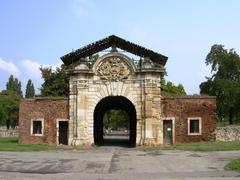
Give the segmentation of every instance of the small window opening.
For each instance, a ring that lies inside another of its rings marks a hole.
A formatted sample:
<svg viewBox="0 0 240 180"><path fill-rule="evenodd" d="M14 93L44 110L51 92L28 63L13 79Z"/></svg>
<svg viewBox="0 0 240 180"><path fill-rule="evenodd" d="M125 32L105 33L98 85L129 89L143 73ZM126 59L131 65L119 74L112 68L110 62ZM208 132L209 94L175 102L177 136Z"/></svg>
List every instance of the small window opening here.
<svg viewBox="0 0 240 180"><path fill-rule="evenodd" d="M191 117L189 118L188 119L188 135L201 135L202 131L202 121L201 117Z"/></svg>
<svg viewBox="0 0 240 180"><path fill-rule="evenodd" d="M190 133L200 133L199 124L199 120L190 120Z"/></svg>
<svg viewBox="0 0 240 180"><path fill-rule="evenodd" d="M32 134L42 134L42 121L38 121L34 120L33 123Z"/></svg>

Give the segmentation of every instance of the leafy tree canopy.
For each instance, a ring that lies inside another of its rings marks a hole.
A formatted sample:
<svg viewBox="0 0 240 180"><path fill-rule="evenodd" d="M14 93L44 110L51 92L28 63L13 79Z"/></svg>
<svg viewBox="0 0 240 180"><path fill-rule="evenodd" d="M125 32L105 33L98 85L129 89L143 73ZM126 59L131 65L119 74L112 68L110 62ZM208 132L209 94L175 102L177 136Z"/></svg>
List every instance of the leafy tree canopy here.
<svg viewBox="0 0 240 180"><path fill-rule="evenodd" d="M177 86L172 83L173 82L167 81L169 82L163 82L162 85L162 95L165 96L181 96L186 95L185 89L184 88L182 84L177 85Z"/></svg>
<svg viewBox="0 0 240 180"><path fill-rule="evenodd" d="M69 82L66 72L67 67L65 65L61 65L61 67L56 69L55 71L51 70L53 69L48 67L46 68L41 67L40 69L42 76L42 77L44 80L44 82L41 87L41 96L68 96L69 92Z"/></svg>
<svg viewBox="0 0 240 180"><path fill-rule="evenodd" d="M7 128L12 127L14 127L18 125L18 120L19 106L19 102L22 96L21 86L21 82L16 78L12 75L9 78L7 83L6 84L6 90L4 90L1 92L0 93L0 125L3 126L7 126Z"/></svg>
<svg viewBox="0 0 240 180"><path fill-rule="evenodd" d="M200 93L210 95L216 96L217 100L217 111L218 117L220 121L227 119L231 125L235 121L240 121L240 110L239 112L240 104L240 58L234 49L226 50L223 45L216 44L212 46L210 51L207 56L205 63L211 67L212 77L207 77L207 81L200 83Z"/></svg>
<svg viewBox="0 0 240 180"><path fill-rule="evenodd" d="M14 127L18 125L18 120L19 106L19 102L21 98L21 96L14 91L9 90L5 90L1 92L0 93L0 125L5 125L8 127L6 128L13 127Z"/></svg>
<svg viewBox="0 0 240 180"><path fill-rule="evenodd" d="M7 83L6 84L6 90L13 91L20 95L21 96L22 96L21 83L21 81L20 81L12 75L10 75L10 76Z"/></svg>
<svg viewBox="0 0 240 180"><path fill-rule="evenodd" d="M77 62L71 65L67 66L66 66L63 64L53 72L52 68L47 67L45 68L41 67L40 69L42 77L44 81L44 82L41 87L41 96L68 96L69 92L69 79L67 74L66 71L73 68L79 64L79 62ZM99 57L98 53L88 58L87 63L88 66L90 67L94 66L93 65Z"/></svg>
<svg viewBox="0 0 240 180"><path fill-rule="evenodd" d="M35 96L35 91L34 86L31 80L29 79L26 86L25 98L31 98Z"/></svg>

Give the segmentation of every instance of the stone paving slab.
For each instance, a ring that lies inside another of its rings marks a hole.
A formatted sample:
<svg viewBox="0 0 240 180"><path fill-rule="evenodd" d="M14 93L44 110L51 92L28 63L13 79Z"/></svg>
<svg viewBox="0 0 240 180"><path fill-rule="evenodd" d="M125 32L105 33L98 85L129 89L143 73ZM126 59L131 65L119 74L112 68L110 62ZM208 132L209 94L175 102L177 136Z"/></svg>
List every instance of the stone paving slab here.
<svg viewBox="0 0 240 180"><path fill-rule="evenodd" d="M0 179L7 180L15 179L16 180L32 180L41 179L48 180L56 179L60 180L67 179L137 179L139 180L144 179L221 179L240 179L240 173L225 170L224 168L230 159L236 158L240 157L240 151L216 152L201 152L179 151L166 151L158 150L144 151L138 148L108 147L105 146L87 150L70 150L60 151L38 152L0 152Z"/></svg>

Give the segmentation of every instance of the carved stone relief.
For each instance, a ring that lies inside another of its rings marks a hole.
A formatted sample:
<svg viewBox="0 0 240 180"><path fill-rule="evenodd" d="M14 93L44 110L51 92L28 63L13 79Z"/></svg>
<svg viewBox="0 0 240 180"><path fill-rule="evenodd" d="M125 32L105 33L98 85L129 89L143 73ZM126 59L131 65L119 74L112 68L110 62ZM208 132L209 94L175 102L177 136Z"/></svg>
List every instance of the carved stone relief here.
<svg viewBox="0 0 240 180"><path fill-rule="evenodd" d="M101 64L100 62L97 68L97 75L100 76L101 79L114 81L118 81L123 79L127 79L131 72L128 65L120 58L122 57L113 56L112 57L108 57L102 60Z"/></svg>

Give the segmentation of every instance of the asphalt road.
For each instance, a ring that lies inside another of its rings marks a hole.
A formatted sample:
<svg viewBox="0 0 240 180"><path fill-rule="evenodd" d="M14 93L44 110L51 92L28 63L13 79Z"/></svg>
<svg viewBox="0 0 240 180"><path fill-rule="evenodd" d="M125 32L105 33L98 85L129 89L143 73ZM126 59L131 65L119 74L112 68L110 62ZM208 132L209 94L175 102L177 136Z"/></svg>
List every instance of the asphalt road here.
<svg viewBox="0 0 240 180"><path fill-rule="evenodd" d="M178 151L167 151L157 150L145 151L140 148L128 148L112 146L104 146L85 150L64 150L44 152L0 152L0 180L34 180L38 179L45 180L56 180L71 179L75 180L84 179L137 179L139 180L146 179L208 179L221 180L240 179L240 173L224 170L224 168L230 159L240 157L240 151L222 152L212 152L206 153L200 152Z"/></svg>

